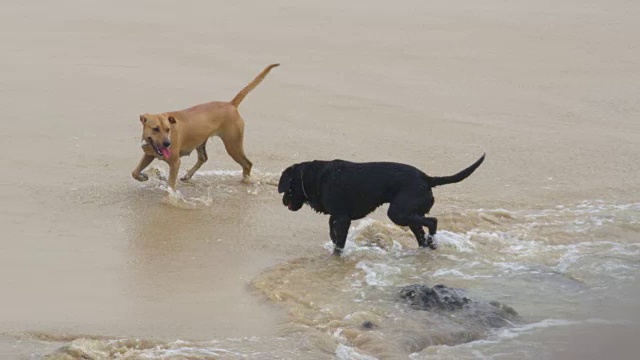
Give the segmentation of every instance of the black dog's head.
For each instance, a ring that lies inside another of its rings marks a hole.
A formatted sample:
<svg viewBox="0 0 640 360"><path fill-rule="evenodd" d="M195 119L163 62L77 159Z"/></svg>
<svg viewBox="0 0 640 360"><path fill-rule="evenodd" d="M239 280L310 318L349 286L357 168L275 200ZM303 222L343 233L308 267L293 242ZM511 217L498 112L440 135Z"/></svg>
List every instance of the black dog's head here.
<svg viewBox="0 0 640 360"><path fill-rule="evenodd" d="M283 198L283 204L288 207L289 210L296 211L300 209L304 204L304 202L308 200L304 193L302 181L302 171L304 168L304 164L295 164L284 170L280 178L278 188L278 193L284 193Z"/></svg>

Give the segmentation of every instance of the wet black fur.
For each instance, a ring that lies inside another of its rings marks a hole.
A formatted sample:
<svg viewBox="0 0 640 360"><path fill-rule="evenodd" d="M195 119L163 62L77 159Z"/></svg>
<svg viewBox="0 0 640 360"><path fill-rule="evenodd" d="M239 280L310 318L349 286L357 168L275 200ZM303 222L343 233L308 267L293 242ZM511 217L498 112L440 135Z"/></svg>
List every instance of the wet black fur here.
<svg viewBox="0 0 640 360"><path fill-rule="evenodd" d="M326 161L312 161L295 164L287 168L281 175L278 188L279 193L283 193L283 204L293 211L297 211L306 203L317 212L330 215L330 236L335 246L335 252L339 254L344 247L351 221L363 218L384 203L389 203L388 216L395 224L409 227L417 239L419 246L436 248L432 241L437 229L437 218L423 216L431 210L434 203L432 187L462 181L476 170L484 160L485 154L469 167L454 175L445 177L431 177L413 166L398 163L386 162L357 163L340 160ZM422 227L426 227L430 230L427 237Z"/></svg>

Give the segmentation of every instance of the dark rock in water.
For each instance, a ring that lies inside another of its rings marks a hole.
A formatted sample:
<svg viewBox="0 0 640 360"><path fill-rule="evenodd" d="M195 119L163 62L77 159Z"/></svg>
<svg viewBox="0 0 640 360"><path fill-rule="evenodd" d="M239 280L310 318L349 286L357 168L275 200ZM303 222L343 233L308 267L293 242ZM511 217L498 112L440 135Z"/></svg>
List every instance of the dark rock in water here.
<svg viewBox="0 0 640 360"><path fill-rule="evenodd" d="M377 328L377 326L372 322L368 320L362 323L361 327L366 330L372 330Z"/></svg>
<svg viewBox="0 0 640 360"><path fill-rule="evenodd" d="M447 287L440 284L430 288L424 285L412 285L403 287L400 292L400 296L404 299L409 300L412 307L421 310L444 310L451 311L461 309L472 300L462 296L462 290Z"/></svg>
<svg viewBox="0 0 640 360"><path fill-rule="evenodd" d="M461 319L464 318L478 326L493 328L502 327L512 325L512 322L519 319L517 312L510 306L494 301L488 303L484 302L476 302L464 296L464 290L452 288L440 284L432 287L417 284L406 286L401 289L399 294L401 298L409 302L410 306L417 310L450 312L457 311Z"/></svg>
<svg viewBox="0 0 640 360"><path fill-rule="evenodd" d="M509 306L496 301L493 301L489 303L489 304L502 311L514 317L518 317L519 316L517 312L513 308Z"/></svg>

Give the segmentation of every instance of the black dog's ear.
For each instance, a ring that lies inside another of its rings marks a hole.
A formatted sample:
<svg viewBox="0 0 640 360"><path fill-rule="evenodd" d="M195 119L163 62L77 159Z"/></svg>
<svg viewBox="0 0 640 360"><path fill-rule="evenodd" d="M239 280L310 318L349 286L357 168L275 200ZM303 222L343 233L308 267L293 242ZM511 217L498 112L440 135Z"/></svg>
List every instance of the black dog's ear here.
<svg viewBox="0 0 640 360"><path fill-rule="evenodd" d="M169 115L168 120L171 124L175 124L176 123L176 119L172 116L170 116Z"/></svg>
<svg viewBox="0 0 640 360"><path fill-rule="evenodd" d="M282 173L279 181L278 190L279 193L283 193L287 191L289 189L292 179L293 166L291 166L286 169Z"/></svg>

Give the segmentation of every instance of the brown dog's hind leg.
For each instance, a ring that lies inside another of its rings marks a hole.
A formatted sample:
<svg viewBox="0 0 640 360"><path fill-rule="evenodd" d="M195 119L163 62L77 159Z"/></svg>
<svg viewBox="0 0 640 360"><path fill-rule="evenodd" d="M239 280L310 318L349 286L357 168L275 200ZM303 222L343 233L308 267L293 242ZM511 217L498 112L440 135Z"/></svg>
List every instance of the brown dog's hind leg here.
<svg viewBox="0 0 640 360"><path fill-rule="evenodd" d="M187 181L191 179L195 173L208 159L208 157L206 151L206 146L207 140L204 140L206 141L196 148L198 159L196 163L194 165L188 172L188 173L181 178L182 181Z"/></svg>
<svg viewBox="0 0 640 360"><path fill-rule="evenodd" d="M142 172L154 159L154 157L150 155L144 154L137 167L133 170L132 175L133 178L139 181L146 181L148 180L148 176Z"/></svg>
<svg viewBox="0 0 640 360"><path fill-rule="evenodd" d="M243 145L243 138L242 133L236 133L235 136L226 136L222 138L223 142L228 153L238 164L242 166L243 172L243 177L246 181L249 177L251 172L252 167L252 163L246 156L244 152Z"/></svg>

